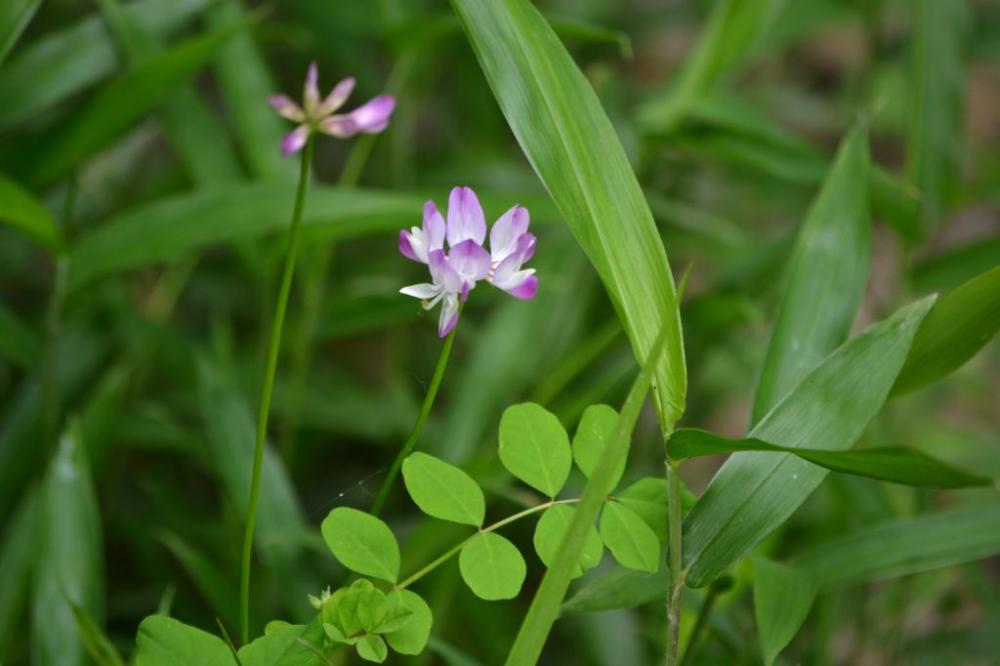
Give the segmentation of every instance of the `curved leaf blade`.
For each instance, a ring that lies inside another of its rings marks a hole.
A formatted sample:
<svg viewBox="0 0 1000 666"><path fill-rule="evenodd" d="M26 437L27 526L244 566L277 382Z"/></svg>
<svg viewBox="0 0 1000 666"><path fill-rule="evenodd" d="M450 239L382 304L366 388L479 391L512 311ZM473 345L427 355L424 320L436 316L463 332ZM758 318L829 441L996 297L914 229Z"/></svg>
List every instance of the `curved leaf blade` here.
<svg viewBox="0 0 1000 666"><path fill-rule="evenodd" d="M665 326L668 330L666 353L657 365L654 394L662 430L670 430L684 410L686 389L686 374L677 296L665 252L648 206L615 132L589 83L542 15L527 0L453 0L452 4L461 21L492 90L519 144L600 276L616 308L637 359L647 359L654 340Z"/></svg>
<svg viewBox="0 0 1000 666"><path fill-rule="evenodd" d="M61 247L61 235L53 217L44 204L28 191L13 181L0 174L0 222L5 222L50 249L57 250Z"/></svg>
<svg viewBox="0 0 1000 666"><path fill-rule="evenodd" d="M766 666L771 666L779 653L792 640L806 618L818 592L814 579L807 573L797 568L764 558L754 560L753 592L755 616Z"/></svg>
<svg viewBox="0 0 1000 666"><path fill-rule="evenodd" d="M41 4L41 0L9 0L0 7L0 64L2 64L9 53Z"/></svg>

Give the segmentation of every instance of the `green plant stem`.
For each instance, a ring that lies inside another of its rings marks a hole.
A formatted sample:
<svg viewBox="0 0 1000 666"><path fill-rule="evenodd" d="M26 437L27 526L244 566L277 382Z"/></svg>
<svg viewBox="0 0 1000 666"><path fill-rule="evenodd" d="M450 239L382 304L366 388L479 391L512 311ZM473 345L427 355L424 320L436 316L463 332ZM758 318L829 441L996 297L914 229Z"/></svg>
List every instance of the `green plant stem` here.
<svg viewBox="0 0 1000 666"><path fill-rule="evenodd" d="M461 551L465 544L479 534L491 532L523 518L560 504L568 504L580 502L579 498L552 500L521 511L481 529L460 542L437 558L395 586L395 589L404 589L436 568Z"/></svg>
<svg viewBox="0 0 1000 666"><path fill-rule="evenodd" d="M679 463L668 460L667 463L669 523L668 527L670 584L668 591L668 634L666 662L668 666L676 666L678 661L680 616L684 583L684 576L682 568L682 518L680 490Z"/></svg>
<svg viewBox="0 0 1000 666"><path fill-rule="evenodd" d="M431 410L444 375L458 328L457 324L447 337L436 365L432 379L417 419L410 435L401 449L380 488L371 511L372 515L379 516L387 500L404 460L414 449ZM464 307L464 303L459 310L459 317Z"/></svg>
<svg viewBox="0 0 1000 666"><path fill-rule="evenodd" d="M254 454L254 461L244 536L241 566L241 637L243 645L249 642L249 593L251 561L254 532L258 507L262 468L268 421L284 322L297 257L301 240L301 220L307 191L314 139L311 134L301 154L300 175L291 224L282 280L271 330L265 374L261 396Z"/></svg>

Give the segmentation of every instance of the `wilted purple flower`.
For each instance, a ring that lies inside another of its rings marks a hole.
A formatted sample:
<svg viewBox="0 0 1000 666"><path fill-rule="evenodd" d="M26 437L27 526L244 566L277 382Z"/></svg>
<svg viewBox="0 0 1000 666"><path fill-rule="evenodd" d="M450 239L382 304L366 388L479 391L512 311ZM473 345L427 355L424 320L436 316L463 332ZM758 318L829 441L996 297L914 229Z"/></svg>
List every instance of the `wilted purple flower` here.
<svg viewBox="0 0 1000 666"><path fill-rule="evenodd" d="M304 146L311 132L317 131L339 138L347 138L359 133L378 133L385 129L395 106L395 98L389 95L380 95L347 114L334 114L346 101L355 86L354 77L348 77L339 82L325 98L320 100L318 85L318 69L314 61L309 67L304 87L303 102L301 107L285 95L276 94L269 97L269 104L281 116L299 124L295 129L284 137L281 148L284 155L294 154Z"/></svg>
<svg viewBox="0 0 1000 666"><path fill-rule="evenodd" d="M535 253L536 237L528 231L529 217L527 209L516 205L501 216L493 226L489 234L490 252L483 247L488 230L482 208L474 192L469 187L455 187L450 194L446 222L432 200L424 205L423 226L399 231L399 250L405 257L429 265L432 281L401 288L401 293L422 299L424 308L431 309L441 301L442 307L438 329L440 338L447 336L458 322L459 301L464 302L478 281L484 280L520 299L532 299L537 291L538 281L534 269L521 268Z"/></svg>

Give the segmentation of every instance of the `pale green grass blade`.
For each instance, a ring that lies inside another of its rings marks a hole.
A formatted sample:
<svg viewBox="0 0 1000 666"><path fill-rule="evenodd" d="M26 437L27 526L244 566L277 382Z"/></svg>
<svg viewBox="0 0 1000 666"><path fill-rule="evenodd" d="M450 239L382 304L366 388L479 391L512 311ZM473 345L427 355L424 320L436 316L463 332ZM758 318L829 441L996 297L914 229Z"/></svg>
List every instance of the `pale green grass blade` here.
<svg viewBox="0 0 1000 666"><path fill-rule="evenodd" d="M686 389L686 374L677 299L666 255L648 206L619 140L589 83L539 12L527 0L453 0L453 5L467 33L494 94L518 142L600 276L618 312L637 358L644 359L650 355L652 342L664 326L668 327L667 349L656 370L654 395L662 428L669 431L684 409Z"/></svg>
<svg viewBox="0 0 1000 666"><path fill-rule="evenodd" d="M817 364L846 339L865 291L871 252L871 229L866 186L869 162L866 133L858 127L846 137L830 170L798 234L789 264L781 305L773 329L757 388L751 416L751 425L755 424Z"/></svg>
<svg viewBox="0 0 1000 666"><path fill-rule="evenodd" d="M52 33L24 47L14 59L0 70L0 98L5 101L0 110L0 128L8 128L18 124L83 90L113 73L117 60L113 44L101 16L93 15L66 29ZM172 33L208 4L209 0L141 0L127 4L124 11L135 19L145 28L164 36Z"/></svg>
<svg viewBox="0 0 1000 666"><path fill-rule="evenodd" d="M12 641L23 628L20 621L25 615L26 604L32 576L32 569L40 551L39 534L40 503L38 490L32 489L23 495L20 506L6 521L0 552L0 580L5 581L0 587L0 627L0 655L9 655Z"/></svg>
<svg viewBox="0 0 1000 666"><path fill-rule="evenodd" d="M780 441L791 447L829 450L846 450L858 440L870 420L881 408L905 360L917 330L935 300L930 297L907 306L840 347L800 382L748 435L766 441ZM684 555L687 583L696 587L708 584L790 517L826 477L827 471L791 455L751 452L731 455L684 521Z"/></svg>
<svg viewBox="0 0 1000 666"><path fill-rule="evenodd" d="M7 0L0 7L0 66L2 64L31 20L41 3L41 0Z"/></svg>
<svg viewBox="0 0 1000 666"><path fill-rule="evenodd" d="M31 645L34 663L72 666L88 664L82 640L78 634L72 604L83 607L95 619L103 616L103 545L97 499L92 482L84 444L73 427L61 437L58 450L52 460L41 489L40 502L40 547L35 562L32 610Z"/></svg>
<svg viewBox="0 0 1000 666"><path fill-rule="evenodd" d="M826 590L883 579L892 578L990 557L1000 554L1000 503L994 500L936 513L929 513L876 526L817 546L797 559L796 566L810 572Z"/></svg>
<svg viewBox="0 0 1000 666"><path fill-rule="evenodd" d="M922 324L907 359L893 388L893 395L899 395L922 387L947 375L963 365L992 339L1000 328L1000 265L962 284L954 290L940 297Z"/></svg>
<svg viewBox="0 0 1000 666"><path fill-rule="evenodd" d="M966 0L913 0L913 29L911 37L908 93L907 172L911 181L921 191L921 222L925 228L944 224L944 215L955 197L962 170L962 142L966 87L965 58L966 39L971 27L971 14Z"/></svg>
<svg viewBox="0 0 1000 666"><path fill-rule="evenodd" d="M2 174L0 174L0 223L5 223L24 233L50 250L58 250L62 244L61 235L53 217L44 204L28 191Z"/></svg>

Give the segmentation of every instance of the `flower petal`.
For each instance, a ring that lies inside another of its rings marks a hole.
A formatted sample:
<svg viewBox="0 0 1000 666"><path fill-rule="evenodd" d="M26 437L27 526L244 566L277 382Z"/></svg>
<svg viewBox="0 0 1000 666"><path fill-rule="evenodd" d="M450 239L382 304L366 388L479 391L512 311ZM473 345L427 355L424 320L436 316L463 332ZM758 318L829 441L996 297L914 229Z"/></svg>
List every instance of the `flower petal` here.
<svg viewBox="0 0 1000 666"><path fill-rule="evenodd" d="M406 258L423 263L428 263L427 249L424 239L424 233L420 228L414 227L409 231L405 230L401 230L399 234L398 245L400 251Z"/></svg>
<svg viewBox="0 0 1000 666"><path fill-rule="evenodd" d="M463 288L463 280L451 265L449 258L446 256L443 250L434 250L429 253L429 266L434 284L442 287L444 291L452 293L459 293Z"/></svg>
<svg viewBox="0 0 1000 666"><path fill-rule="evenodd" d="M341 107L347 100L354 88L356 82L353 77L346 77L337 84L320 104L317 109L317 115L322 116L329 115Z"/></svg>
<svg viewBox="0 0 1000 666"><path fill-rule="evenodd" d="M439 337L444 338L453 330L458 321L459 315L459 309L458 298L453 294L450 293L445 295L443 300L441 314L440 312L438 331Z"/></svg>
<svg viewBox="0 0 1000 666"><path fill-rule="evenodd" d="M276 94L269 96L268 101L269 105L281 116L294 122L301 123L305 121L305 115L302 109L295 102L285 95Z"/></svg>
<svg viewBox="0 0 1000 666"><path fill-rule="evenodd" d="M429 200L424 204L423 219L423 229L428 251L439 250L443 249L446 232L446 223L433 201Z"/></svg>
<svg viewBox="0 0 1000 666"><path fill-rule="evenodd" d="M489 253L473 239L468 239L453 246L448 256L448 262L461 279L465 290L472 288L476 282L485 278L489 272L491 266Z"/></svg>
<svg viewBox="0 0 1000 666"><path fill-rule="evenodd" d="M536 238L534 234L527 232L518 237L517 246L515 252L522 264L527 262L534 256L536 247Z"/></svg>
<svg viewBox="0 0 1000 666"><path fill-rule="evenodd" d="M304 86L303 96L305 112L307 116L312 116L319 103L318 76L318 68L317 64L314 60L309 66Z"/></svg>
<svg viewBox="0 0 1000 666"><path fill-rule="evenodd" d="M402 288L399 293L424 300L432 299L439 295L441 291L439 287L433 284L425 283L421 283Z"/></svg>
<svg viewBox="0 0 1000 666"><path fill-rule="evenodd" d="M364 105L347 114L329 116L320 120L320 130L326 133L339 138L347 138L359 133L367 133L371 134L380 132L386 128L390 117L395 107L395 98L387 95L382 95L371 100Z"/></svg>
<svg viewBox="0 0 1000 666"><path fill-rule="evenodd" d="M471 239L481 246L486 238L486 223L482 208L476 195L473 190L467 187L456 187L450 192L447 219L447 236L449 245L453 248L463 241Z"/></svg>
<svg viewBox="0 0 1000 666"><path fill-rule="evenodd" d="M514 273L502 282L492 281L494 285L519 299L526 300L532 299L536 295L538 284L538 280L534 269L526 269Z"/></svg>
<svg viewBox="0 0 1000 666"><path fill-rule="evenodd" d="M282 153L287 156L299 151L305 144L309 135L309 128L305 125L300 125L284 137L282 142L281 149Z"/></svg>
<svg viewBox="0 0 1000 666"><path fill-rule="evenodd" d="M527 209L519 205L515 205L497 220L490 231L490 250L492 260L496 265L518 249L518 240L527 231L529 224L529 214Z"/></svg>

